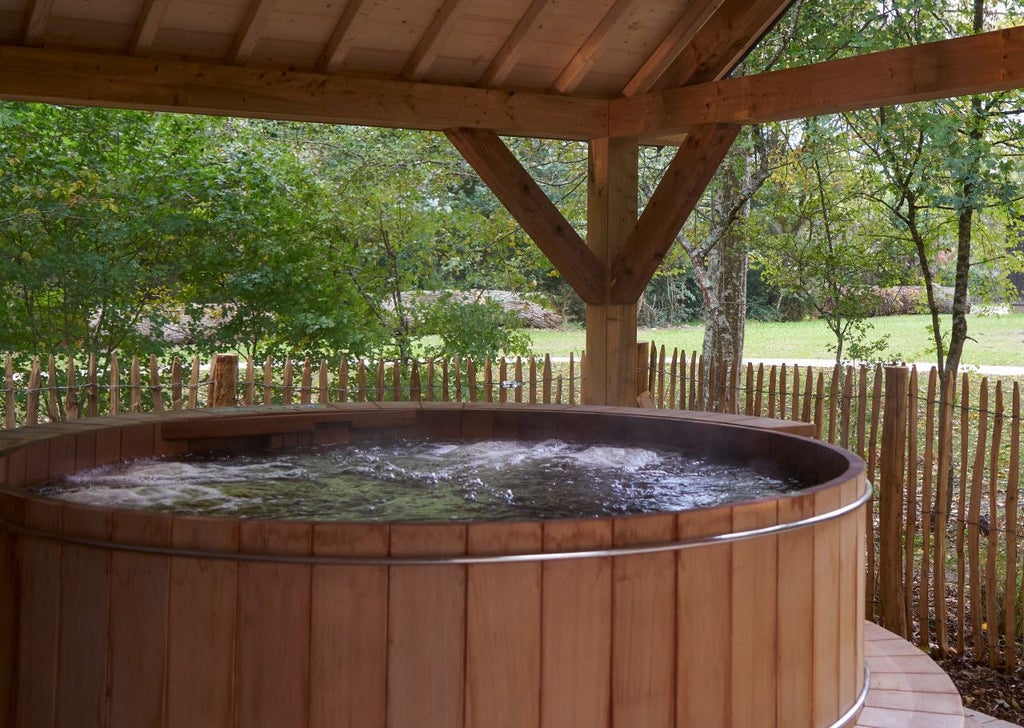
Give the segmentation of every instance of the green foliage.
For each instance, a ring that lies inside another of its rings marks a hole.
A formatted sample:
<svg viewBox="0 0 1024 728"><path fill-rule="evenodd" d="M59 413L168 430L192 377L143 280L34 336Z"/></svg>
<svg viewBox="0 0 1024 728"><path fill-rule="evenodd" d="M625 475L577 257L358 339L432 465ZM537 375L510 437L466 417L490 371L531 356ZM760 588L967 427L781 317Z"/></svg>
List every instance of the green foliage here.
<svg viewBox="0 0 1024 728"><path fill-rule="evenodd" d="M505 310L498 302L487 300L464 302L455 301L450 294L442 297L423 313L423 333L440 337L440 344L428 346L426 353L428 358L467 356L480 363L487 358L494 359L501 355L526 355L530 353L530 337L514 314Z"/></svg>

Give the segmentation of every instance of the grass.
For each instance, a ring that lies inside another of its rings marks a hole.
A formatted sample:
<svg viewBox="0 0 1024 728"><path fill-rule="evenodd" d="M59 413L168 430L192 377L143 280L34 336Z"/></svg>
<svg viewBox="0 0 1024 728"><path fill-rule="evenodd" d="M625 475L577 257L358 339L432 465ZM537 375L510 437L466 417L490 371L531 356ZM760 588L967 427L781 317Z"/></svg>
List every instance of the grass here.
<svg viewBox="0 0 1024 728"><path fill-rule="evenodd" d="M777 322L747 321L744 356L753 359L832 359L835 339L823 321ZM966 365L991 365L1024 366L1024 313L997 315L968 315L968 335L962 363ZM930 318L925 315L877 317L871 320L870 339L889 335L889 346L882 358L886 360L931 363L934 359L934 348L929 327ZM585 332L581 329L566 330L534 330L530 332L534 352L563 356L585 349ZM641 329L638 335L640 341L653 341L669 350L676 348L689 352L701 350L703 336L703 326L684 326L664 329ZM948 324L948 316L942 320Z"/></svg>

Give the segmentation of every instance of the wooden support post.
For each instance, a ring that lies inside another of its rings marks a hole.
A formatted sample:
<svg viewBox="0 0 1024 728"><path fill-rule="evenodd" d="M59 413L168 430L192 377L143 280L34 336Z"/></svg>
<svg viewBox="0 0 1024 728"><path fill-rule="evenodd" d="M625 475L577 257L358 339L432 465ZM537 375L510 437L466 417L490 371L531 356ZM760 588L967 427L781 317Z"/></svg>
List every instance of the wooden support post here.
<svg viewBox="0 0 1024 728"><path fill-rule="evenodd" d="M237 389L239 372L238 355L219 354L214 357L211 367L210 407L232 407L237 406Z"/></svg>
<svg viewBox="0 0 1024 728"><path fill-rule="evenodd" d="M885 394L880 463L880 496L879 513L880 545L879 566L880 588L879 601L881 625L905 638L909 636L906 618L902 558L902 526L907 428L907 408L908 370L903 367L885 367Z"/></svg>
<svg viewBox="0 0 1024 728"><path fill-rule="evenodd" d="M591 142L589 152L588 218L587 245L602 264L607 276L615 259L620 255L637 221L638 147L633 141L600 139ZM638 393L634 385L637 368L637 304L635 300L627 303L588 303L586 310L587 343L582 400L583 404L602 404L635 407ZM605 282L605 291L611 292L612 282L609 277Z"/></svg>

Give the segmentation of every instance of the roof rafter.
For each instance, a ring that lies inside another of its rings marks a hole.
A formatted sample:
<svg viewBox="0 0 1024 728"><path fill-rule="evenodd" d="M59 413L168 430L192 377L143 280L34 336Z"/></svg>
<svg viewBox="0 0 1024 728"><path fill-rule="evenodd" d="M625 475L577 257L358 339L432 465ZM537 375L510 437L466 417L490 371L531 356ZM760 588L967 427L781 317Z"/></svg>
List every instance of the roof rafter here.
<svg viewBox="0 0 1024 728"><path fill-rule="evenodd" d="M150 52L156 35L170 1L171 0L147 0L140 12L129 44L128 51L131 55L144 56Z"/></svg>
<svg viewBox="0 0 1024 728"><path fill-rule="evenodd" d="M108 55L0 45L0 99L141 109L432 130L439 130L458 126L491 129L501 133L549 138L586 139L607 135L607 101L575 98L527 91L507 91L262 68Z"/></svg>
<svg viewBox="0 0 1024 728"><path fill-rule="evenodd" d="M274 0L251 0L241 25L233 41L227 57L230 63L242 64L249 60L270 15Z"/></svg>
<svg viewBox="0 0 1024 728"><path fill-rule="evenodd" d="M25 16L23 28L23 42L27 45L37 45L41 43L43 34L55 0L30 0Z"/></svg>
<svg viewBox="0 0 1024 728"><path fill-rule="evenodd" d="M734 68L794 0L725 0L687 47L658 79L651 88L665 88L720 80Z"/></svg>
<svg viewBox="0 0 1024 728"><path fill-rule="evenodd" d="M526 46L525 42L532 33L542 26L546 18L555 6L555 0L533 0L508 38L503 44L477 83L480 86L496 86L502 84L519 60Z"/></svg>
<svg viewBox="0 0 1024 728"><path fill-rule="evenodd" d="M422 80L439 53L440 48L451 34L461 11L464 7L464 0L444 0L422 38L402 71L403 78L415 81Z"/></svg>
<svg viewBox="0 0 1024 728"><path fill-rule="evenodd" d="M583 45L566 66L554 83L553 88L562 93L570 93L576 89L597 60L600 52L609 40L613 29L629 15L636 5L638 0L616 0Z"/></svg>
<svg viewBox="0 0 1024 728"><path fill-rule="evenodd" d="M752 124L972 94L1010 90L1024 86L1024 25L977 35L880 52L791 69L668 90L610 102L609 128L612 136L643 137L660 134L677 134L695 126L710 123Z"/></svg>
<svg viewBox="0 0 1024 728"><path fill-rule="evenodd" d="M357 34L373 7L375 0L349 0L324 49L317 63L317 70L331 74L341 68Z"/></svg>
<svg viewBox="0 0 1024 728"><path fill-rule="evenodd" d="M622 91L623 96L632 96L649 91L680 54L718 10L725 0L711 0L706 3L690 3L677 23L651 56L648 57L641 67Z"/></svg>

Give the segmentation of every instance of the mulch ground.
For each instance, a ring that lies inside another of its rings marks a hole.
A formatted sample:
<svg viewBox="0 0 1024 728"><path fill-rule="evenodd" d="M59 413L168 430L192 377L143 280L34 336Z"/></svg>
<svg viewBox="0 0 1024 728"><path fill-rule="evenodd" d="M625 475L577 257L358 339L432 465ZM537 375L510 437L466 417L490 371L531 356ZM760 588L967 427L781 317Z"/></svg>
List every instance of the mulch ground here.
<svg viewBox="0 0 1024 728"><path fill-rule="evenodd" d="M965 707L973 709L1000 719L1024 726L1024 674L1019 670L1013 673L991 669L973 664L970 660L957 657L936 660L937 664L948 674L961 694Z"/></svg>

